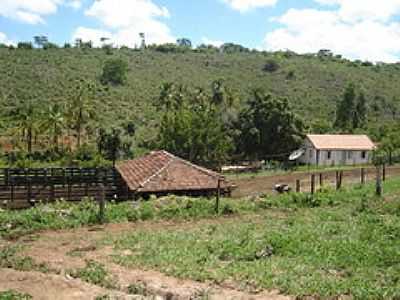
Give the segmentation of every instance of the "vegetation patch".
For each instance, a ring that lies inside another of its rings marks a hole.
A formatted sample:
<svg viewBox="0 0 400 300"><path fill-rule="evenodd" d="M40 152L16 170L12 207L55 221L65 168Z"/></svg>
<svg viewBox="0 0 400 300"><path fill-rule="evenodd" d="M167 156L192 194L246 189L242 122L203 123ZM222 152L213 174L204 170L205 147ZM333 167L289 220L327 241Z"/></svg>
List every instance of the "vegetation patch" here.
<svg viewBox="0 0 400 300"><path fill-rule="evenodd" d="M28 300L34 298L28 294L24 293L22 293L12 290L9 290L5 291L0 291L0 300Z"/></svg>
<svg viewBox="0 0 400 300"><path fill-rule="evenodd" d="M13 269L19 271L36 271L44 273L48 273L50 268L44 263L37 264L31 257L24 257L19 254L21 250L21 246L17 245L11 245L0 248L0 268L8 268Z"/></svg>
<svg viewBox="0 0 400 300"><path fill-rule="evenodd" d="M69 272L71 276L75 278L79 278L82 280L91 284L97 285L105 288L112 289L116 287L114 280L110 276L107 271L104 265L95 261L91 260L86 260L86 267Z"/></svg>
<svg viewBox="0 0 400 300"><path fill-rule="evenodd" d="M337 193L329 190L322 191L311 201L309 196L287 195L273 198L256 200L257 206L267 205L275 209L261 210L258 218L247 217L243 223L230 221L216 225L170 230L149 231L143 230L112 239L117 253L112 258L118 263L127 267L142 267L155 269L175 277L220 283L227 280L237 282L238 288L250 291L256 291L260 289L279 289L282 293L304 297L311 295L324 298L332 298L349 294L355 299L393 299L400 296L400 252L400 230L399 199L388 201L375 197L371 187L358 187ZM395 194L398 189L398 181L387 182L386 190ZM276 208L282 213L277 214ZM121 255L128 252L132 254Z"/></svg>

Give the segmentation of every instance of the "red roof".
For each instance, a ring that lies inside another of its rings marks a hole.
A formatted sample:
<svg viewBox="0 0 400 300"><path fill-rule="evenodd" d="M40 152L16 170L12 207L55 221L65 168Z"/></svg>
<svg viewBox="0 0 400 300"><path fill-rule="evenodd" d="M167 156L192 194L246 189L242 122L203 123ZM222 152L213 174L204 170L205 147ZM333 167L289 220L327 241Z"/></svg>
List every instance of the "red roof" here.
<svg viewBox="0 0 400 300"><path fill-rule="evenodd" d="M199 190L207 190L216 189L218 184L218 180L223 178L220 174L196 165L173 155L165 151L157 151L140 158L128 161L120 162L115 166L128 186L131 191L138 192L165 192ZM224 180L220 186L225 189L227 185Z"/></svg>

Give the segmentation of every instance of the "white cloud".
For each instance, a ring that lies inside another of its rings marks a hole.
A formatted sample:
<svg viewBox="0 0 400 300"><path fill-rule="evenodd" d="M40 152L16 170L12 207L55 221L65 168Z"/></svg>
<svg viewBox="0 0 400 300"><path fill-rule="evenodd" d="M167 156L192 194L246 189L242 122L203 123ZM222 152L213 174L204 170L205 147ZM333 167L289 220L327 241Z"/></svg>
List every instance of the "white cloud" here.
<svg viewBox="0 0 400 300"><path fill-rule="evenodd" d="M120 0L116 6L115 0L97 0L85 13L86 15L97 19L105 26L106 30L102 30L82 27L78 28L74 34L74 38L78 37L83 39L84 41L91 40L96 44L100 35L107 33L114 44L120 46L128 46L133 47L141 43L139 33L145 33L147 44L156 44L173 42L177 41L171 33L169 27L159 19L165 18L169 18L170 14L167 8L158 6L150 0ZM92 40L95 37L96 41Z"/></svg>
<svg viewBox="0 0 400 300"><path fill-rule="evenodd" d="M224 42L219 40L212 40L206 37L204 37L201 39L201 43L207 45L211 45L219 48L221 46L225 43Z"/></svg>
<svg viewBox="0 0 400 300"><path fill-rule="evenodd" d="M222 0L226 3L232 8L241 12L245 12L250 10L253 9L262 7L273 6L279 1L277 0Z"/></svg>
<svg viewBox="0 0 400 300"><path fill-rule="evenodd" d="M378 10L374 15L372 1L363 1L367 9L363 10L355 5L359 0L316 0L322 4L338 4L337 9L324 10L310 9L291 9L282 16L276 19L282 26L266 35L264 43L265 48L269 50L280 50L289 49L301 53L316 52L321 49L329 49L348 58L375 61L395 62L399 60L400 54L400 23L390 19L389 14ZM394 5L398 1L384 0L390 2ZM353 2L352 10L349 8Z"/></svg>
<svg viewBox="0 0 400 300"><path fill-rule="evenodd" d="M36 24L45 23L44 18L45 16L50 15L56 13L59 5L65 5L74 7L79 8L81 4L81 0L1 0L0 9L0 16L1 16L19 21L30 24Z"/></svg>
<svg viewBox="0 0 400 300"><path fill-rule="evenodd" d="M386 21L393 16L400 12L400 0L385 0L381 1L373 0L314 0L318 3L322 5L335 5L339 6L338 12L341 18L346 21L351 22L363 20L373 20Z"/></svg>
<svg viewBox="0 0 400 300"><path fill-rule="evenodd" d="M5 33L0 32L0 44L11 45L15 45L15 42L12 41L8 39L8 38Z"/></svg>

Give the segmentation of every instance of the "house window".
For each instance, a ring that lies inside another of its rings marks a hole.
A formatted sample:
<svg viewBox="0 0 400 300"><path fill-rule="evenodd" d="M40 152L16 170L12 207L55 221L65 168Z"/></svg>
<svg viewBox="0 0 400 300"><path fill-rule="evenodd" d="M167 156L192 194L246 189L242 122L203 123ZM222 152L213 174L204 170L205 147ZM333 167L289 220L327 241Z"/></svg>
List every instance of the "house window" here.
<svg viewBox="0 0 400 300"><path fill-rule="evenodd" d="M361 157L364 161L366 159L366 155L367 157L366 151L362 151L361 153Z"/></svg>
<svg viewBox="0 0 400 300"><path fill-rule="evenodd" d="M309 151L309 156L310 160L312 157L312 153L313 153L311 149Z"/></svg>
<svg viewBox="0 0 400 300"><path fill-rule="evenodd" d="M348 151L347 153L347 157L348 159L352 159L353 155L353 152L352 151Z"/></svg>
<svg viewBox="0 0 400 300"><path fill-rule="evenodd" d="M332 155L330 154L332 154L331 151L327 151L327 159L330 160Z"/></svg>

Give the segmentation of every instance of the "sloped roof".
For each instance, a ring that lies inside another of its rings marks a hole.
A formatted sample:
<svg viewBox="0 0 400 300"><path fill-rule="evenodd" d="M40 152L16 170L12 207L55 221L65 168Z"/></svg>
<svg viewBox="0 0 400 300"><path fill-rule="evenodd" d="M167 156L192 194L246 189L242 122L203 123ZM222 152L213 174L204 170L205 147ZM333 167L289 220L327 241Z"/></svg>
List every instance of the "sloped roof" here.
<svg viewBox="0 0 400 300"><path fill-rule="evenodd" d="M307 135L307 137L311 142L316 149L323 150L358 150L369 151L375 149L375 145L370 139L367 135Z"/></svg>
<svg viewBox="0 0 400 300"><path fill-rule="evenodd" d="M165 151L157 151L143 157L128 161L120 162L115 166L128 186L131 191L138 192L166 192L179 191L202 190L208 190L217 188L219 178L224 179L221 175L217 173L196 165L173 155ZM221 188L228 187L224 180L221 184Z"/></svg>

